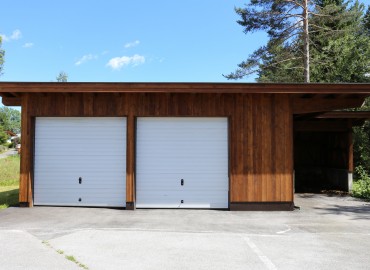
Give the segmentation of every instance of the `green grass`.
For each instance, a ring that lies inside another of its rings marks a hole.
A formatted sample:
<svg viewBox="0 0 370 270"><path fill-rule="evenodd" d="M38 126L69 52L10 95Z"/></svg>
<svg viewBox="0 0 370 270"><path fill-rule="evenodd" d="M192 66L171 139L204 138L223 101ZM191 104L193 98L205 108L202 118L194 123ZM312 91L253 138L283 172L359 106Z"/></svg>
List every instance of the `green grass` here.
<svg viewBox="0 0 370 270"><path fill-rule="evenodd" d="M0 145L0 153L6 152L8 149L9 148L3 145Z"/></svg>
<svg viewBox="0 0 370 270"><path fill-rule="evenodd" d="M19 177L20 163L20 159L18 155L12 156L4 159L0 159L0 209L8 208L10 206L14 206L18 205L19 187Z"/></svg>
<svg viewBox="0 0 370 270"><path fill-rule="evenodd" d="M84 269L88 269L89 268L85 265L77 261L74 257L75 256L69 255L65 255L65 258L70 261L76 264L80 267ZM60 250L56 251L60 254L64 254L64 252Z"/></svg>
<svg viewBox="0 0 370 270"><path fill-rule="evenodd" d="M59 250L55 250L47 240L43 240L42 243L48 247L56 251L58 254L63 255L68 260L74 263L80 267L86 270L90 269L85 265L81 263L72 255L66 255L63 250L57 249Z"/></svg>

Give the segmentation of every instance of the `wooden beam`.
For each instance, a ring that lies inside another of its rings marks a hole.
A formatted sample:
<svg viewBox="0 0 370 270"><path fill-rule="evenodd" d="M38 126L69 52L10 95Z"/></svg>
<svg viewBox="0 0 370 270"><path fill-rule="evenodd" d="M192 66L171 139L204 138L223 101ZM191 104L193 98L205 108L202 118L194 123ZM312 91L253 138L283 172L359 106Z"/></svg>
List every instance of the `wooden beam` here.
<svg viewBox="0 0 370 270"><path fill-rule="evenodd" d="M291 83L102 83L83 83L35 82L0 82L0 93L33 93L52 92L56 93L69 92L73 93L90 92L106 92L111 93L115 92L148 93L286 93L303 95L301 94L352 94L350 93L370 95L370 84L317 84L311 83L307 84Z"/></svg>
<svg viewBox="0 0 370 270"><path fill-rule="evenodd" d="M358 97L356 98L345 98L347 99L342 98L324 99L325 98L311 100L313 99L298 98L294 98L293 103L293 114L302 114L318 112L329 111L349 108L360 107L364 101L364 97Z"/></svg>
<svg viewBox="0 0 370 270"><path fill-rule="evenodd" d="M312 113L298 114L294 115L294 120L298 120L300 121L307 120L311 120L318 117L318 116L323 114L326 112L316 112Z"/></svg>
<svg viewBox="0 0 370 270"><path fill-rule="evenodd" d="M346 132L351 131L352 133L352 129L348 126L348 121L344 120L345 121L294 121L294 131L297 132Z"/></svg>
<svg viewBox="0 0 370 270"><path fill-rule="evenodd" d="M334 112L329 112L323 113L315 117L315 118L322 119L365 119L370 119L370 112L368 111L338 111Z"/></svg>
<svg viewBox="0 0 370 270"><path fill-rule="evenodd" d="M3 97L2 99L2 103L6 106L21 106L21 98L19 97Z"/></svg>

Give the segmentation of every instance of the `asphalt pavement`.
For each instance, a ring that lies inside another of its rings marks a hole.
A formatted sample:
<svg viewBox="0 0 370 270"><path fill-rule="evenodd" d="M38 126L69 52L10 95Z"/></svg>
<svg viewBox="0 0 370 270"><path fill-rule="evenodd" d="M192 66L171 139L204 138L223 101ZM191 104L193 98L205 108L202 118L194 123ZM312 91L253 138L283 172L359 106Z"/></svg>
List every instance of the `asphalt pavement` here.
<svg viewBox="0 0 370 270"><path fill-rule="evenodd" d="M208 210L140 210L130 211L115 209L59 207L11 208L0 211L0 269L84 269L64 256L69 255L89 269L323 269L369 269L370 261L370 204L353 198L312 194L298 194L294 202L301 209L290 212L239 212Z"/></svg>
<svg viewBox="0 0 370 270"><path fill-rule="evenodd" d="M4 158L18 154L16 153L18 152L14 149L9 149L8 151L1 153L0 154L0 159L3 158Z"/></svg>

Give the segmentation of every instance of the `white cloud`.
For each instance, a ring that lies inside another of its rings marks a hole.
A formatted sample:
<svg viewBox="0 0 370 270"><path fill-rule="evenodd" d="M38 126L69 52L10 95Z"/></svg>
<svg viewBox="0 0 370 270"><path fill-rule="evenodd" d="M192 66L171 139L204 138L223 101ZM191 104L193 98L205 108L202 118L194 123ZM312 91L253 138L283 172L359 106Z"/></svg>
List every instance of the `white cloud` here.
<svg viewBox="0 0 370 270"><path fill-rule="evenodd" d="M20 39L22 35L20 30L16 29L18 30L13 31L12 35L11 35L10 39L14 39L15 40Z"/></svg>
<svg viewBox="0 0 370 270"><path fill-rule="evenodd" d="M30 48L34 46L34 43L28 42L30 43L26 43L22 46L25 48Z"/></svg>
<svg viewBox="0 0 370 270"><path fill-rule="evenodd" d="M97 55L87 54L89 55L85 55L80 58L75 64L77 66L78 66L88 61L93 60L98 58L98 56Z"/></svg>
<svg viewBox="0 0 370 270"><path fill-rule="evenodd" d="M127 56L117 57L110 59L108 63L107 62L107 66L111 67L114 70L118 70L122 68L123 66L127 66L129 65L136 66L145 63L145 57L141 55L136 54L132 56Z"/></svg>
<svg viewBox="0 0 370 270"><path fill-rule="evenodd" d="M140 43L140 41L139 40L135 40L135 41L127 43L123 46L126 48L131 48L139 45Z"/></svg>
<svg viewBox="0 0 370 270"><path fill-rule="evenodd" d="M9 36L8 36L4 34L0 34L1 37L3 41L8 42L12 40L17 40L21 38L22 36L22 34L20 30L19 29L15 29L17 30L14 30L12 34Z"/></svg>

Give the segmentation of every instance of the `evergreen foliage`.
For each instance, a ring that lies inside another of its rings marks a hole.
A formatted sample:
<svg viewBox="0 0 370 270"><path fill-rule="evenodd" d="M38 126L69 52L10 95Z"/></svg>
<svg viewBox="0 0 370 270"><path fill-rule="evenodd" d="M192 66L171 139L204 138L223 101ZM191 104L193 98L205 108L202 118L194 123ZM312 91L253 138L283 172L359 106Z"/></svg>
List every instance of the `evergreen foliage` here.
<svg viewBox="0 0 370 270"><path fill-rule="evenodd" d="M61 71L56 78L57 82L67 82L68 80L68 74L63 71Z"/></svg>
<svg viewBox="0 0 370 270"><path fill-rule="evenodd" d="M302 9L300 3L307 2L309 11L308 23L310 76L310 82L370 82L370 37L369 33L370 17L370 8L364 13L364 6L357 1L353 3L340 0L308 0L298 1L276 0L265 0L263 1L253 1L244 8L237 8L236 11L242 18L237 22L243 26L245 33L261 30L267 32L269 39L268 43L251 54L246 60L239 64L236 71L224 77L231 79L239 79L256 72L258 82L306 82L304 73L305 67L305 47L304 40L305 32L303 28ZM261 18L256 17L261 14Z"/></svg>
<svg viewBox="0 0 370 270"><path fill-rule="evenodd" d="M348 3L341 0L323 0L320 12L323 16L312 18L311 23L320 27L318 31L312 31L310 36L312 41L313 46L311 47L312 61L311 77L314 82L329 82L333 83L348 82L368 82L370 79L367 75L370 71L370 45L369 47L370 38L364 26L364 6L356 2L350 7Z"/></svg>

